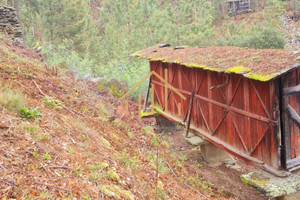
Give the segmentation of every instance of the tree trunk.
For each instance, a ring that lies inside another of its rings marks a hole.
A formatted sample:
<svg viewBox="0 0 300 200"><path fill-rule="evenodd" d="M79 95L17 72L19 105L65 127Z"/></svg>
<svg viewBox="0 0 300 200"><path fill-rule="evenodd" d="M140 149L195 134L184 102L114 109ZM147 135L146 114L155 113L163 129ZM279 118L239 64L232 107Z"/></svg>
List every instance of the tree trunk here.
<svg viewBox="0 0 300 200"><path fill-rule="evenodd" d="M52 10L53 10L51 6L50 7L50 11L51 15L50 20L50 38L52 45L54 40L53 23L53 19Z"/></svg>
<svg viewBox="0 0 300 200"><path fill-rule="evenodd" d="M17 17L19 21L19 22L21 25L23 36L23 40L24 38L24 28L23 24L21 20L20 13L19 4L19 0L14 0L14 8L15 8L17 13Z"/></svg>

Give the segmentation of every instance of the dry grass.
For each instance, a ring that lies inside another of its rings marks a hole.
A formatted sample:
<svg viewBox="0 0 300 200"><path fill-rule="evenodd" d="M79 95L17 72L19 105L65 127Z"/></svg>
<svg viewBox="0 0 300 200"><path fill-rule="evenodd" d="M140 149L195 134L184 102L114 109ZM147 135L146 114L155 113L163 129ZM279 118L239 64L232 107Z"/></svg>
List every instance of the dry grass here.
<svg viewBox="0 0 300 200"><path fill-rule="evenodd" d="M5 89L0 90L0 105L1 105L7 109L11 111L19 111L24 105L24 98L22 93L16 90L7 88Z"/></svg>
<svg viewBox="0 0 300 200"><path fill-rule="evenodd" d="M16 89L23 89L27 107L39 107L39 110L43 115L39 121L18 119L16 112L9 112L5 109L0 110L0 119L6 118L5 125L8 129L0 129L0 196L7 199L144 199L202 199L197 193L184 187L184 180L178 179L170 173L163 161L167 161L172 167L176 168L176 174L186 178L195 175L190 173L183 166L176 166L177 158L172 156L162 145L153 145L151 141L154 136L151 130L143 131L146 124L153 124L152 120L138 122L138 104L131 101L129 105L130 116L123 116L123 113L117 113L117 108L122 105L118 98L104 91L98 92L96 83L77 81L73 74L60 75L51 78L46 69L36 67L43 65L38 63L33 66L24 61L9 60L1 57L5 54L0 49L0 59L4 60L0 66L0 82L9 84L13 89L2 89L1 96L1 104L6 107L17 108L23 103L22 96ZM53 97L63 105L61 109L52 109L45 105L44 96ZM31 54L25 52L16 48L15 53L21 56ZM194 188L209 196L210 190L206 191L199 187ZM228 199L216 193L213 198ZM105 120L113 116L118 119L113 121ZM195 180L194 186L201 185L195 183L200 180ZM154 159L157 152L159 159ZM13 68L9 66L18 66Z"/></svg>

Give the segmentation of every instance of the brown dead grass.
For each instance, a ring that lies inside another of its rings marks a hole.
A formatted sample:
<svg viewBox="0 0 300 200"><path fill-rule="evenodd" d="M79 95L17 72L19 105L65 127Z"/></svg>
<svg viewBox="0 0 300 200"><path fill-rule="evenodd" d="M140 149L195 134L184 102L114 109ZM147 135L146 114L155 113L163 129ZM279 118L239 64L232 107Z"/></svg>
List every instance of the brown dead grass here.
<svg viewBox="0 0 300 200"><path fill-rule="evenodd" d="M155 147L153 131L143 131L143 127L154 124L152 120L139 122L137 116L137 104L131 100L129 108L131 114L127 116L123 115L121 107L123 103L109 93L97 90L97 83L79 81L71 74L53 76L33 52L15 47L5 40L0 40L0 82L8 84L13 88L22 89L27 97L26 108L34 108L38 107L43 116L40 120L25 120L19 117L18 113L0 106L0 196L7 199L117 199L117 192L122 199L153 199L157 198L164 199L201 199L202 197L192 190L186 188L183 183L189 178L196 175L187 171L184 164L178 165L176 156L170 154L162 145ZM228 199L223 194L207 188L202 188L200 183L204 180L194 178L189 184L207 196L220 199ZM63 108L50 108L43 103L45 95L56 99L62 102ZM120 177L120 181L116 181L106 170L112 170ZM166 165L165 160L172 167L179 178L175 178ZM99 167L104 163L108 163L108 169ZM115 196L109 194L109 188L114 192ZM159 159L154 158L158 155Z"/></svg>

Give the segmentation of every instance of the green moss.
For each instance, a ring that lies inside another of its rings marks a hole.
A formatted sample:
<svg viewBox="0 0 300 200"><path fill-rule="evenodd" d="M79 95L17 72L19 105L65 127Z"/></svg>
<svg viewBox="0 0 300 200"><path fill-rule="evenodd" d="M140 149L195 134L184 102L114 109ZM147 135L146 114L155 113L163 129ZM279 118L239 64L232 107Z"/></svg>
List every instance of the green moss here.
<svg viewBox="0 0 300 200"><path fill-rule="evenodd" d="M275 76L276 78L276 74L268 74L266 75L258 74L250 72L251 73L246 74L245 76L248 78L261 81L264 82L268 81L274 78Z"/></svg>
<svg viewBox="0 0 300 200"><path fill-rule="evenodd" d="M226 73L231 73L242 74L250 72L251 70L250 68L241 66L235 66L237 67L232 67L227 70L226 69Z"/></svg>
<svg viewBox="0 0 300 200"><path fill-rule="evenodd" d="M110 147L111 145L109 141L104 138L101 138L101 139L105 146Z"/></svg>
<svg viewBox="0 0 300 200"><path fill-rule="evenodd" d="M107 197L118 199L134 200L134 196L132 195L131 191L127 190L124 190L119 187L120 186L114 185L102 185L101 184L100 189Z"/></svg>
<svg viewBox="0 0 300 200"><path fill-rule="evenodd" d="M241 176L242 182L247 185L253 186L258 185L258 186L263 187L263 188L268 186L270 182L270 179L265 177L257 176L257 175L253 173L254 174L250 174Z"/></svg>
<svg viewBox="0 0 300 200"><path fill-rule="evenodd" d="M108 172L107 170L107 174L109 178L110 179L119 183L120 182L120 178L118 174L112 170L109 170Z"/></svg>
<svg viewBox="0 0 300 200"><path fill-rule="evenodd" d="M160 115L156 112L150 112L152 111L148 112L145 112L141 111L141 116L142 118L155 116Z"/></svg>
<svg viewBox="0 0 300 200"><path fill-rule="evenodd" d="M108 163L101 163L100 166L101 169L108 169L109 165Z"/></svg>
<svg viewBox="0 0 300 200"><path fill-rule="evenodd" d="M254 186L254 184L250 181L248 180L246 176L248 175L244 175L240 177L242 178L241 179L243 183L250 186Z"/></svg>

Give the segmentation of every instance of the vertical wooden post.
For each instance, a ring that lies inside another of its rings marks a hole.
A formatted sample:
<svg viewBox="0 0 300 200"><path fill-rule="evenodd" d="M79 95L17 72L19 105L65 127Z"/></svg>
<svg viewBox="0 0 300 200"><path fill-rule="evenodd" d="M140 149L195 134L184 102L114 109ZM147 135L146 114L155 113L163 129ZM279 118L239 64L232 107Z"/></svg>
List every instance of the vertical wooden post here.
<svg viewBox="0 0 300 200"><path fill-rule="evenodd" d="M186 131L185 137L188 137L190 125L191 119L191 115L193 104L194 97L195 93L196 92L192 91L191 99L190 101L188 113L187 118L187 123L185 133Z"/></svg>
<svg viewBox="0 0 300 200"><path fill-rule="evenodd" d="M168 110L168 89L167 85L168 81L168 70L166 67L165 72L165 112L169 111Z"/></svg>
<svg viewBox="0 0 300 200"><path fill-rule="evenodd" d="M181 117L181 103L178 103L178 116Z"/></svg>
<svg viewBox="0 0 300 200"><path fill-rule="evenodd" d="M154 85L155 84L151 83L151 111L153 114L154 110Z"/></svg>
<svg viewBox="0 0 300 200"><path fill-rule="evenodd" d="M141 103L142 99L141 94L140 92L139 95L138 102L139 102L138 107L139 117L138 118L141 122Z"/></svg>
<svg viewBox="0 0 300 200"><path fill-rule="evenodd" d="M243 78L243 82L244 96L244 110L248 112L250 112L250 84L251 84L249 79ZM246 145L247 146L248 146L252 144L252 137L250 131L251 130L253 130L253 128L251 129L250 117L245 117L245 134L248 139L246 141L245 139ZM256 127L255 129L257 129ZM242 130L241 131L242 133Z"/></svg>
<svg viewBox="0 0 300 200"><path fill-rule="evenodd" d="M147 92L145 98L144 104L143 107L143 111L147 110L146 109L146 108L148 101L150 91L151 83L151 78L150 76L149 81Z"/></svg>

